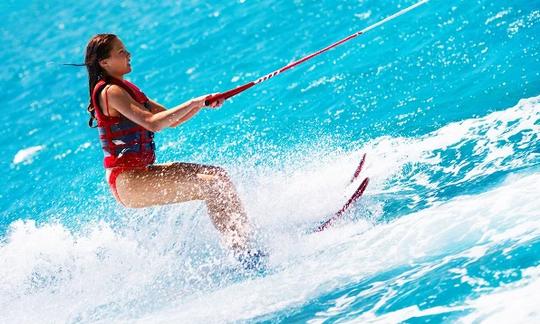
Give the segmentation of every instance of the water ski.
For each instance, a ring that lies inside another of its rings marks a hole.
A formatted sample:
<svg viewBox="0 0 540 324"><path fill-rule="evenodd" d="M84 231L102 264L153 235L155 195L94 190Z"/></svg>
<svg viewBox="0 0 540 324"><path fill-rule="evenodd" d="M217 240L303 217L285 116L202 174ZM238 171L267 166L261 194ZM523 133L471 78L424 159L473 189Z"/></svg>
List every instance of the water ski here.
<svg viewBox="0 0 540 324"><path fill-rule="evenodd" d="M367 176L360 184L351 196L346 202L342 208L335 213L328 219L318 226L313 232L320 232L330 227L338 220L343 216L343 214L353 206L355 202L359 200L363 194L369 183L369 179ZM364 153L361 160L356 169L350 181L351 184L358 178L361 172L365 162L366 154Z"/></svg>

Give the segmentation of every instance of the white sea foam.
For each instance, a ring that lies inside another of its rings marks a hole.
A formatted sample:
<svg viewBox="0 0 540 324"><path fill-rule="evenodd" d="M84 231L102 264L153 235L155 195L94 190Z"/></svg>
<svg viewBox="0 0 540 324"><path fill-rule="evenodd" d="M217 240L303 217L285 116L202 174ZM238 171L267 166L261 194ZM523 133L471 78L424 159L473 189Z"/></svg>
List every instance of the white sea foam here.
<svg viewBox="0 0 540 324"><path fill-rule="evenodd" d="M12 162L15 165L22 163L25 164L29 164L33 162L33 159L37 153L45 148L45 146L41 145L37 145L39 146L34 146L27 148L19 150L15 155Z"/></svg>
<svg viewBox="0 0 540 324"><path fill-rule="evenodd" d="M382 190L382 186L388 179L389 170L399 170L403 165L412 163L425 166L425 168L418 168L413 176L391 188L383 189L387 192L403 190L408 190L403 185L414 183L422 185L430 178L430 173L438 171L451 175L464 174L454 179L444 178L444 183L430 181L428 186L435 187L454 185L465 182L500 171L535 165L540 158L540 152L528 150L523 153L516 151L532 145L539 140L540 128L540 97L534 97L529 99L523 99L514 107L501 111L494 112L484 117L469 119L463 121L451 123L427 135L415 138L382 137L368 144L365 149L370 155L368 170L374 180L371 185L371 193L375 187ZM451 150L457 155L449 166L441 166L441 153ZM472 146L472 156L465 150L468 146Z"/></svg>
<svg viewBox="0 0 540 324"><path fill-rule="evenodd" d="M110 320L136 317L139 321L190 322L217 322L242 320L301 305L307 300L386 269L444 255L453 250L453 257L466 256L472 260L483 256L488 247L516 238L534 238L540 236L540 221L537 216L540 205L536 192L540 174L518 176L492 191L472 196L459 197L449 202L408 215L388 224L374 227L362 222L322 233L271 242L271 264L280 270L266 277L223 286L209 285L208 271L217 271L212 262L197 265L177 254L180 250L170 247L172 242L180 243L177 235L189 235L202 246L208 245L215 233L205 232L212 228L207 224L195 230L204 233L202 241L185 229L190 222L177 223L174 215L154 217L152 221L138 220L141 224L119 231L104 223L97 224L76 235L57 223L38 227L32 222L18 222L13 225L5 241L0 247L0 285L2 292L0 303L5 311L0 316L0 321L13 322L23 318L33 322L50 322ZM444 309L419 310L412 307L380 319L405 319L415 315L436 314ZM486 296L483 302L470 302L455 307L487 311L490 299ZM384 297L379 305L362 315L364 320L375 321L377 308L384 304ZM530 294L537 290L524 288ZM320 313L320 320L329 314Z"/></svg>
<svg viewBox="0 0 540 324"><path fill-rule="evenodd" d="M479 259L483 254L477 246L492 246L506 241L509 233L515 235L528 234L535 237L540 236L540 222L536 212L540 207L540 201L534 198L540 174L532 174L488 192L478 195L458 198L448 203L409 215L389 224L378 226L368 230L361 224L346 227L311 236L294 243L295 256L290 256L285 270L261 279L243 282L210 292L193 299L180 300L168 310L151 315L152 319L166 322L185 321L199 321L212 322L242 320L274 312L286 308L299 307L306 301L326 292L330 292L348 283L393 267L409 264L457 250L457 257L465 254ZM420 311L416 306L382 318L381 321L395 319L403 320L416 315L429 315L451 310L468 309L475 305L465 305L447 308L443 307ZM371 310L362 315L359 320L374 321L378 308L384 305L384 299ZM276 242L274 248L277 252L291 250L290 242ZM521 227L519 234L514 231L515 227ZM326 315L321 313L318 319L324 319ZM212 312L206 310L212 304ZM140 321L150 320L150 316Z"/></svg>
<svg viewBox="0 0 540 324"><path fill-rule="evenodd" d="M465 323L476 323L481 321L483 323L531 323L540 321L540 311L538 307L538 303L540 288L540 267L531 267L533 268L523 270L524 278L516 282L494 290L491 294L487 294L467 302L467 307L471 308L475 310L461 320Z"/></svg>

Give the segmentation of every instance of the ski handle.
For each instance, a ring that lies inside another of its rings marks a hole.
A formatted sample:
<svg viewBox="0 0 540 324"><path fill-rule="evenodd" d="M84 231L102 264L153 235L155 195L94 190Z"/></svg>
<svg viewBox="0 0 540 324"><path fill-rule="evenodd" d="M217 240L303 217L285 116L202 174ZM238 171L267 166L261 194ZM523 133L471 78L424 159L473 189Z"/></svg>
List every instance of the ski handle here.
<svg viewBox="0 0 540 324"><path fill-rule="evenodd" d="M238 87L222 93L220 93L213 95L209 95L205 100L205 106L209 106L214 102L221 100L225 100L237 94L246 90L255 85L255 81L254 83L253 81Z"/></svg>
<svg viewBox="0 0 540 324"><path fill-rule="evenodd" d="M205 105L209 106L214 102L222 99L225 100L248 89L257 84L265 81L269 79L310 59L339 45L345 42L381 25L399 16L400 16L413 9L428 2L430 0L422 0L395 13L367 27L362 30L350 35L314 53L308 55L296 61L290 63L285 66L258 79L222 93L208 96L205 101Z"/></svg>

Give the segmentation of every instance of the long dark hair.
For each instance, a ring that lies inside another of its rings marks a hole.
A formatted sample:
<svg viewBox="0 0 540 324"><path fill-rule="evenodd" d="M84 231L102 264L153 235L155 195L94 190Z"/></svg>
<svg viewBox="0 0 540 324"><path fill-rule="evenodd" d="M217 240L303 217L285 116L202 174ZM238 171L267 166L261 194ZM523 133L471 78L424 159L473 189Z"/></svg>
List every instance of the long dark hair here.
<svg viewBox="0 0 540 324"><path fill-rule="evenodd" d="M85 56L85 63L88 73L90 102L87 109L90 114L89 126L94 128L93 123L95 119L95 108L92 104L92 96L93 90L99 80L107 78L106 71L100 66L99 61L108 58L112 49L112 43L118 37L114 34L100 34L93 36L88 43Z"/></svg>

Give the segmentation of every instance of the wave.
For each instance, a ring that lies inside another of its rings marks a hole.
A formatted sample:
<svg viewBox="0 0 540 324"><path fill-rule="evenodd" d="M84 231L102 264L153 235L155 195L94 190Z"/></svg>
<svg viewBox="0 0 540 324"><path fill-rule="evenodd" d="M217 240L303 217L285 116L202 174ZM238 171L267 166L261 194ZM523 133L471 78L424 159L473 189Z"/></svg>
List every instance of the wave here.
<svg viewBox="0 0 540 324"><path fill-rule="evenodd" d="M455 313L459 316L485 316L500 297L522 289L527 291L538 282L537 259L533 257L527 273L519 264L486 271L474 269L480 259L490 257L501 260L526 245L536 247L540 232L537 194L539 151L540 97L521 100L515 107L447 125L437 131L415 138L381 137L346 152L323 144L318 152L309 154L313 147L294 149L278 169L272 164L250 168L248 158L234 174L249 214L261 232L261 239L271 252L269 275L262 278L246 278L234 273L235 261L221 246L217 234L200 203L196 202L138 211L127 210L117 222L97 220L77 230L54 220L38 226L34 221L15 221L0 242L0 288L1 322L77 322L122 320L159 321L221 321L295 319L359 318L371 321ZM345 198L347 182L363 151L369 152L365 174L373 179L364 199L348 216L347 224L319 234L305 234L308 228L340 206ZM456 308L442 309L427 297L437 295L435 281L443 271L450 276L445 282L459 299L453 301ZM508 280L508 288L492 283L486 278L494 272L501 276L507 271L521 274ZM416 305L419 282L424 284L427 304ZM503 312L516 304L510 304L498 309ZM470 287L460 294L458 287Z"/></svg>
<svg viewBox="0 0 540 324"><path fill-rule="evenodd" d="M203 321L207 322L291 318L299 307L305 317L319 319L358 317L367 321L410 318L421 314L433 315L437 308L419 305L425 310L416 312L419 306L414 304L391 312L385 309L419 289L435 296L440 293L435 278L441 278L441 268L449 277L448 291L453 289L450 284L469 285L480 297L473 294L459 305L460 309L481 313L496 306L501 312L517 304L497 305L488 303L503 297L489 298L490 294L511 294L512 289L532 290L526 287L539 280L538 271L528 271L528 279L503 288L486 282L494 270L500 276L521 272L518 266L489 269L475 272L475 263L485 257L492 263L499 259L503 260L516 249L538 241L540 236L540 222L537 215L540 205L536 193L540 173L513 177L500 187L482 194L460 197L406 216L392 222L375 226L360 222L318 234L272 242L271 273L263 278L236 281L233 275L222 277L233 263L204 230L204 226L197 228L198 234L185 239L196 241L184 244L176 233L187 234L166 218L157 229L116 230L104 223L89 226L84 233L74 234L58 223L38 227L32 222L17 222L0 248L2 294L0 300L3 307L2 321L13 322L23 318L33 322L49 321L78 322L134 319L160 321ZM501 252L497 259L493 258L493 250ZM456 311L455 307L444 312Z"/></svg>

